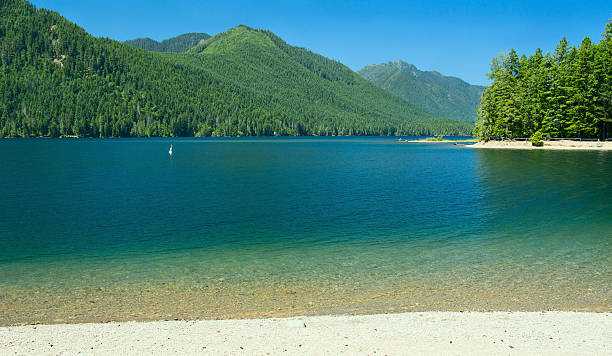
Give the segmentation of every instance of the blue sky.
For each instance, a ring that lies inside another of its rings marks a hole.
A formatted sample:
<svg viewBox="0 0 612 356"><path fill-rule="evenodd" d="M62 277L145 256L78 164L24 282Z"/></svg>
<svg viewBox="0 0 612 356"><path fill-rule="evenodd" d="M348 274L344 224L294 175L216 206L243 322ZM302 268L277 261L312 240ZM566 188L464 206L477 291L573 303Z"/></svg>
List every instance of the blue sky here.
<svg viewBox="0 0 612 356"><path fill-rule="evenodd" d="M306 48L343 63L356 71L368 64L385 62L400 59L414 64L421 70L436 70L445 75L457 76L473 84L488 84L486 76L492 57L515 47L520 53L532 54L538 46L547 51L553 51L560 39L565 35L572 45L579 45L585 35L598 43L606 23L612 15L612 2L595 0L587 1L402 1L269 1L234 0L201 1L189 0L132 0L83 1L75 0L33 0L34 5L56 11L94 35L122 41L139 37L149 37L160 41L187 32L218 33L240 24L271 30L292 45Z"/></svg>

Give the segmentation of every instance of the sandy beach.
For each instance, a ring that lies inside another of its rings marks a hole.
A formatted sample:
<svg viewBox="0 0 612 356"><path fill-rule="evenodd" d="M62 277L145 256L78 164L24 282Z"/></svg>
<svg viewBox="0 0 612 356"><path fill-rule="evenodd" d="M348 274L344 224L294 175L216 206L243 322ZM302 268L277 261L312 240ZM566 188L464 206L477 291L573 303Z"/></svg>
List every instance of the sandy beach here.
<svg viewBox="0 0 612 356"><path fill-rule="evenodd" d="M540 147L535 146L534 147L530 141L490 141L486 142L482 141L472 145L467 145L464 147L479 148L504 149L540 149L573 150L612 150L612 141L582 141L560 140L558 141L544 141L544 145Z"/></svg>
<svg viewBox="0 0 612 356"><path fill-rule="evenodd" d="M194 354L263 355L290 354L333 355L341 353L367 355L436 354L467 354L600 355L612 353L612 313L544 312L425 312L355 316L317 316L280 319L267 319L175 321L41 325L0 327L0 350L5 354Z"/></svg>

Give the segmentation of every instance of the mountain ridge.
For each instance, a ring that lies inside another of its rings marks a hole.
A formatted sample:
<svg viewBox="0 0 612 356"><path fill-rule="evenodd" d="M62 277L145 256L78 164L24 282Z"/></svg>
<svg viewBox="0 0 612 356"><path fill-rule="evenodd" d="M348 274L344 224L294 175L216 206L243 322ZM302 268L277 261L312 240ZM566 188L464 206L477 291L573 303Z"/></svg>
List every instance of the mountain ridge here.
<svg viewBox="0 0 612 356"><path fill-rule="evenodd" d="M466 134L472 131L472 125L436 117L373 85L346 66L304 49L290 46L272 32L239 26L205 40L208 47L182 53L144 51L110 39L93 37L55 12L36 8L24 0L6 0L0 4L3 15L0 19L0 70L4 75L0 77L0 137L60 136L111 137L138 136L222 136L291 135L414 135Z"/></svg>

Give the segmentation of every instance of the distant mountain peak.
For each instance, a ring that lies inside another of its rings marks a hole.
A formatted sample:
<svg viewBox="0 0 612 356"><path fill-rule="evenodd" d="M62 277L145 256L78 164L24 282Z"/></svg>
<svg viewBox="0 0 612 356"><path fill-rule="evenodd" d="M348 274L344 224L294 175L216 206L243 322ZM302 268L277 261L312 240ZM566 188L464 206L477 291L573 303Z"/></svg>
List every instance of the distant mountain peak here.
<svg viewBox="0 0 612 356"><path fill-rule="evenodd" d="M257 31L257 30L249 26L242 24L240 24L236 26L235 25L234 29L243 29L251 31Z"/></svg>
<svg viewBox="0 0 612 356"><path fill-rule="evenodd" d="M186 33L158 42L148 37L125 41L124 43L134 47L156 52L173 52L178 53L187 51L190 48L195 46L211 37L211 36L205 33Z"/></svg>
<svg viewBox="0 0 612 356"><path fill-rule="evenodd" d="M383 63L377 65L371 64L357 72L376 85L391 92L415 105L439 116L467 121L474 121L476 117L476 110L484 87L471 85L456 77L445 76L436 71L421 71L414 65L401 60Z"/></svg>

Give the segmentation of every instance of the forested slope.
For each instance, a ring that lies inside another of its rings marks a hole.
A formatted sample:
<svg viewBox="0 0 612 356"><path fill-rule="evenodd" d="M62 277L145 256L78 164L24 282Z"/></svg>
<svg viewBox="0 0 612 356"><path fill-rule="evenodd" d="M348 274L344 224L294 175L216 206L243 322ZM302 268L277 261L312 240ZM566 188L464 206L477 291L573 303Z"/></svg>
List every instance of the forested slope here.
<svg viewBox="0 0 612 356"><path fill-rule="evenodd" d="M50 10L39 10L22 0L3 0L0 5L0 137L73 135L100 137L133 136L252 135L362 135L457 134L468 133L472 127L467 123L437 118L374 86L341 64L305 50L289 46L271 33L240 26L206 40L188 53L160 53L141 50L109 39L95 38Z"/></svg>
<svg viewBox="0 0 612 356"><path fill-rule="evenodd" d="M398 60L398 61L366 66L358 72L362 76L378 86L389 91L415 105L438 116L474 122L476 118L476 112L484 87L470 84L458 78L445 76L435 71L421 71L411 64Z"/></svg>
<svg viewBox="0 0 612 356"><path fill-rule="evenodd" d="M558 45L554 54L544 53L539 49L531 56L519 55L513 48L508 54L493 59L490 76L493 82L484 92L478 111L478 118L474 134L480 138L486 140L494 136L501 136L509 138L530 137L537 133L546 137L565 138L606 138L612 136L612 21L606 25L602 40L596 45L587 36L578 47L570 47L564 37Z"/></svg>

